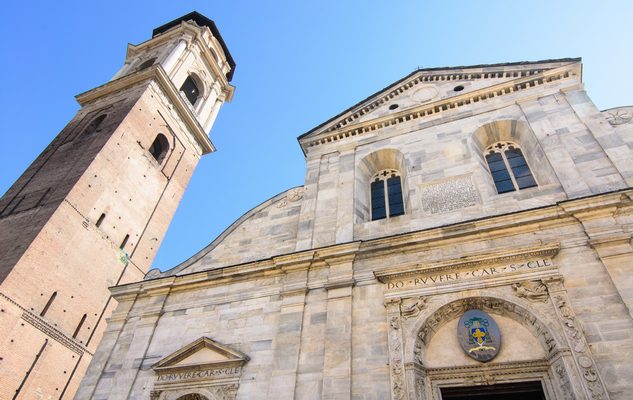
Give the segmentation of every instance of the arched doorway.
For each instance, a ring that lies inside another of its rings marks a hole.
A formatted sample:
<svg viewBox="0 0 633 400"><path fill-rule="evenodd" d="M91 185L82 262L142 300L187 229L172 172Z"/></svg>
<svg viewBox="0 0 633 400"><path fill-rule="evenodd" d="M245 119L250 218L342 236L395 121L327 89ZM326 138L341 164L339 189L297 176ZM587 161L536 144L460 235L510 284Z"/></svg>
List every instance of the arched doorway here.
<svg viewBox="0 0 633 400"><path fill-rule="evenodd" d="M391 300L387 306L390 327L389 334L390 363L392 387L392 398L414 400L446 398L451 399L476 398L471 396L477 391L491 398L510 398L523 399L521 392L531 393L536 400L539 395L549 399L569 399L582 397L582 377L577 373L576 362L570 353L569 336L565 330L565 321L559 321L561 305L555 299L536 305L500 293L499 297L471 297L459 298L459 294L440 295L424 307L423 311L413 317L401 314L400 299ZM452 342L458 320L466 311L474 309L482 310L494 318L508 337L506 353L492 362L482 363L458 353L463 350ZM582 356L588 359L590 353L584 352ZM491 289L489 294L502 289Z"/></svg>

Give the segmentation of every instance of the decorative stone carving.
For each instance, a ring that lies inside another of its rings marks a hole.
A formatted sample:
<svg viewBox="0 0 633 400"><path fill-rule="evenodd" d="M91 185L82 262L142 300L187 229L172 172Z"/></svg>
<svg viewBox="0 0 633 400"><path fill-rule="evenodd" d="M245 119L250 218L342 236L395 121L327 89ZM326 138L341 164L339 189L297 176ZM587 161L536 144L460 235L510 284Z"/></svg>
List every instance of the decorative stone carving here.
<svg viewBox="0 0 633 400"><path fill-rule="evenodd" d="M625 124L630 122L633 118L633 112L629 109L624 109L620 108L614 110L606 111L604 115L608 122L613 126Z"/></svg>
<svg viewBox="0 0 633 400"><path fill-rule="evenodd" d="M400 318L400 309L401 303L400 299L388 299L385 302L389 324L388 340L390 359L390 370L392 399L397 400L402 400L406 399L406 388L404 375L403 354L403 343Z"/></svg>
<svg viewBox="0 0 633 400"><path fill-rule="evenodd" d="M513 284L512 287L515 291L515 294L519 297L524 298L533 302L545 302L548 300L549 296L546 285L539 281L527 281Z"/></svg>
<svg viewBox="0 0 633 400"><path fill-rule="evenodd" d="M302 199L303 197L304 192L304 188L302 187L298 187L292 189L288 191L286 197L277 203L276 207L279 208L284 208L290 202L296 202Z"/></svg>
<svg viewBox="0 0 633 400"><path fill-rule="evenodd" d="M427 298L422 296L417 296L419 297L414 297L403 299L400 305L400 309L402 317L406 319L413 317L417 317L420 313L426 306Z"/></svg>
<svg viewBox="0 0 633 400"><path fill-rule="evenodd" d="M298 187L300 188L295 188L290 190L287 195L287 199L291 202L295 202L301 200L303 197L303 187Z"/></svg>
<svg viewBox="0 0 633 400"><path fill-rule="evenodd" d="M557 314L562 324L564 333L570 345L575 360L580 369L585 386L591 394L591 399L598 400L608 399L609 397L597 370L584 336L577 323L575 314L570 304L567 293L562 284L562 279L551 278L544 281L553 300Z"/></svg>
<svg viewBox="0 0 633 400"><path fill-rule="evenodd" d="M471 179L470 175L467 176L455 177L444 180L440 182L428 184L421 187L422 206L425 211L431 214L439 214L448 212L475 205L480 203L480 196Z"/></svg>

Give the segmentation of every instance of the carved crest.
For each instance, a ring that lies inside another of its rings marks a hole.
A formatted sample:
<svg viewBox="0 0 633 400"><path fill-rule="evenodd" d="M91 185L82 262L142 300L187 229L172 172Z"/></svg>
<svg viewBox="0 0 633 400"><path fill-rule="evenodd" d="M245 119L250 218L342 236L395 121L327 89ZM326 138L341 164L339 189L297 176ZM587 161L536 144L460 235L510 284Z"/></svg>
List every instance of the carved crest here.
<svg viewBox="0 0 633 400"><path fill-rule="evenodd" d="M473 309L465 312L458 322L457 333L460 344L468 356L482 362L486 362L491 360L499 353L501 342L501 335L497 325L493 318L484 312L480 310Z"/></svg>

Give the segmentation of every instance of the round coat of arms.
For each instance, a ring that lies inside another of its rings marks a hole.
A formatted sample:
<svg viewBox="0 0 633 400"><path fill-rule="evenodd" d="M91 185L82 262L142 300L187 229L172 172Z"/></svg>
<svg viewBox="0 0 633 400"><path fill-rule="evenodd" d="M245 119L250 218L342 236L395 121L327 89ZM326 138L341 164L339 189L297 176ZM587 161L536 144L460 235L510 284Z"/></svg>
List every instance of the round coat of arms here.
<svg viewBox="0 0 633 400"><path fill-rule="evenodd" d="M473 309L465 312L459 320L457 328L457 335L461 346L468 356L478 361L485 362L492 360L498 354L501 344L501 335L498 326L492 317L480 310Z"/></svg>

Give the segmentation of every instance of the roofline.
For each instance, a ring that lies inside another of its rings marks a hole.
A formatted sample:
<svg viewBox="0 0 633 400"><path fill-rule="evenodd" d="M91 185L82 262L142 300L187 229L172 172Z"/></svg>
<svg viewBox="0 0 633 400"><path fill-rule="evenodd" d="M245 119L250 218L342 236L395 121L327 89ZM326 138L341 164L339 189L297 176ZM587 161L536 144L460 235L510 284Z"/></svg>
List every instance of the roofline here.
<svg viewBox="0 0 633 400"><path fill-rule="evenodd" d="M568 62L570 63L583 61L581 57L575 57L571 58L550 59L535 61L524 61L504 63L488 64L481 64L466 66L444 67L419 68L395 82L377 91L331 118L304 133L296 138L299 142L305 137L322 127L344 115L367 101L392 87L396 86L416 74L421 72L442 71L446 71L462 69L485 68L491 67L512 66L535 64L539 64L559 62Z"/></svg>
<svg viewBox="0 0 633 400"><path fill-rule="evenodd" d="M205 256L221 243L227 237L232 233L243 223L258 212L271 205L276 201L280 199L290 191L294 189L304 187L302 184L285 190L267 199L245 212L227 227L207 245L203 248L185 260L170 268L160 273L160 277L170 276L174 275L193 264ZM157 269L160 271L160 269L155 267L151 270Z"/></svg>
<svg viewBox="0 0 633 400"><path fill-rule="evenodd" d="M231 81L235 70L236 64L232 56L231 55L227 46L215 24L214 21L196 11L193 11L183 16L175 19L154 29L152 33L152 38L167 31L172 28L179 25L184 21L192 20L200 26L207 26L211 31L213 35L219 42L225 54L227 61L231 68L226 76L228 81Z"/></svg>

